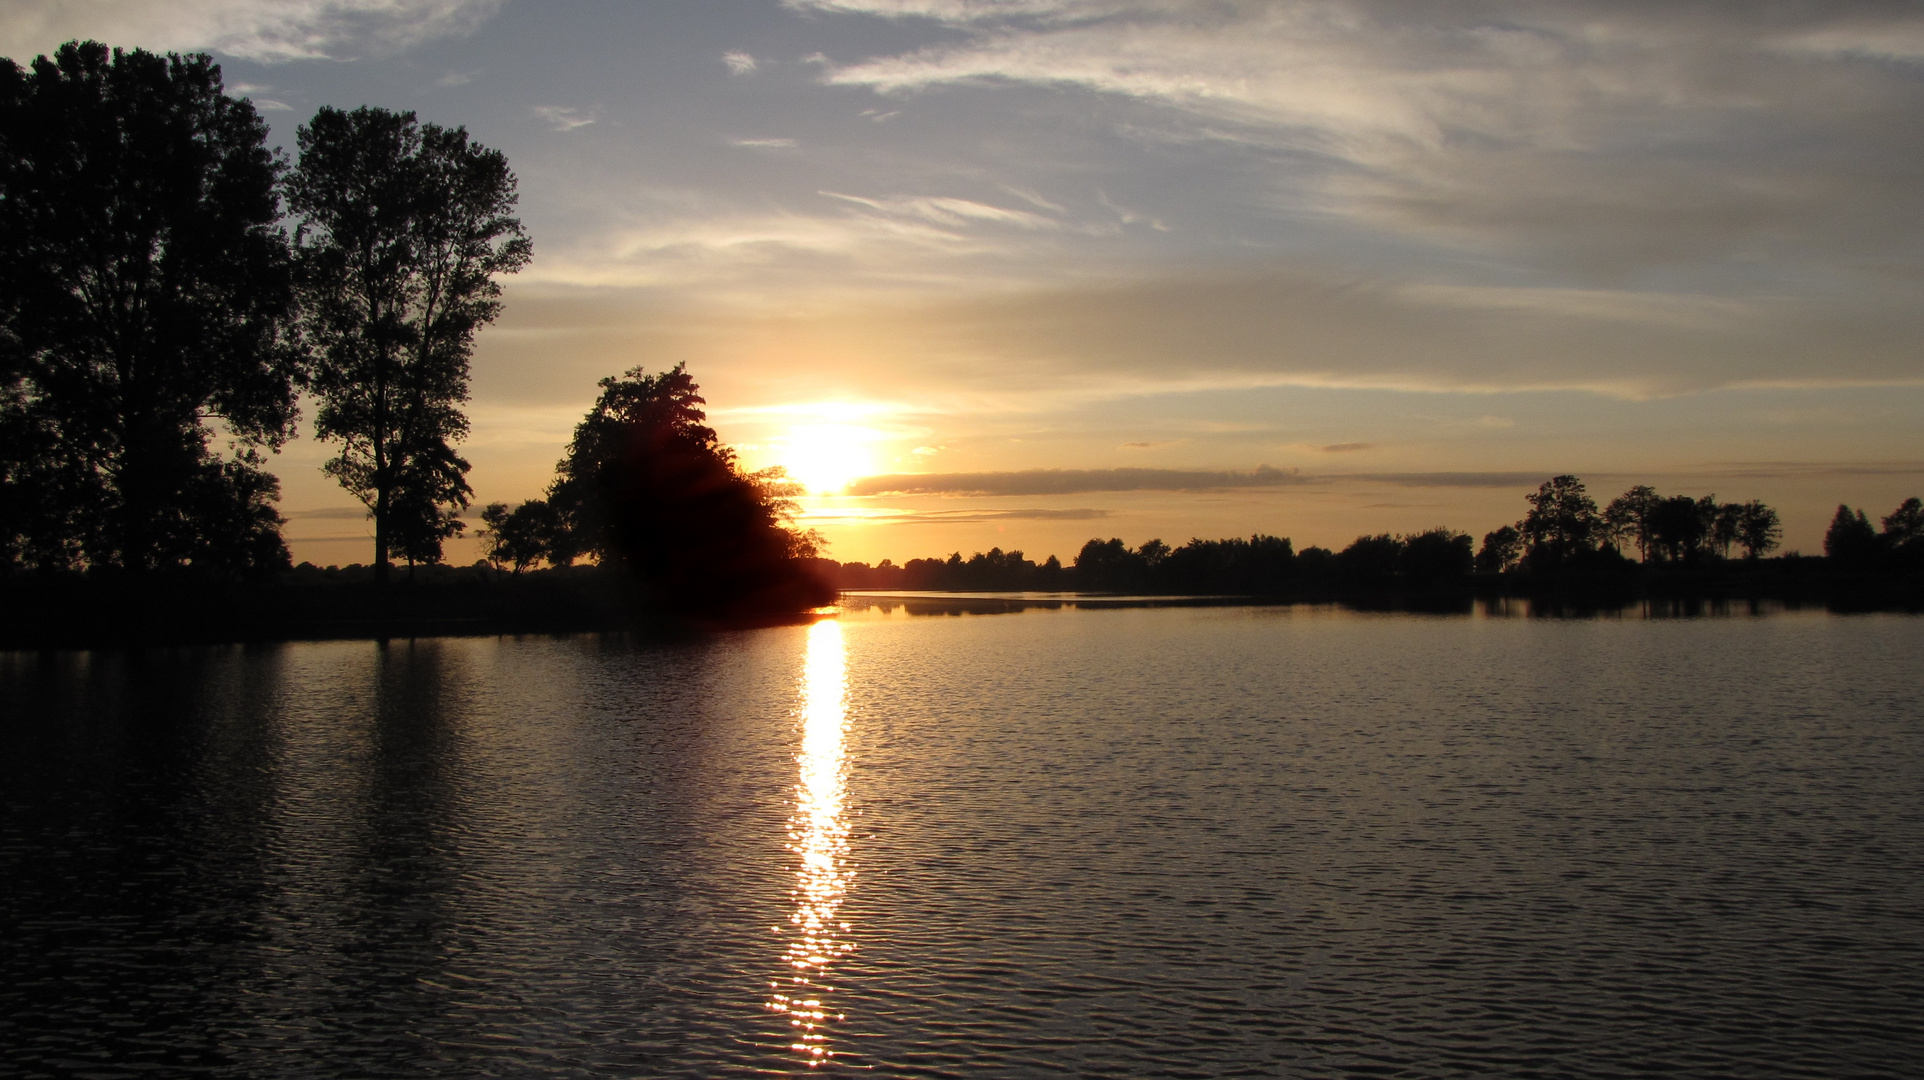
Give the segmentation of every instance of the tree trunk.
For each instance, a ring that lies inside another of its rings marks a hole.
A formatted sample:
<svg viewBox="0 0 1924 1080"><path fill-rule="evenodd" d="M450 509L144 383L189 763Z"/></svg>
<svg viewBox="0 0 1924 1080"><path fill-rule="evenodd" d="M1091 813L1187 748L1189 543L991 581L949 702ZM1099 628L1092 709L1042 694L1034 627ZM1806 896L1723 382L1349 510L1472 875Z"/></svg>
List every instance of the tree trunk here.
<svg viewBox="0 0 1924 1080"><path fill-rule="evenodd" d="M384 585L388 582L390 569L388 560L389 542L389 532L387 506L387 487L383 485L377 488L375 510L375 538L376 556L374 566L374 577L377 585Z"/></svg>

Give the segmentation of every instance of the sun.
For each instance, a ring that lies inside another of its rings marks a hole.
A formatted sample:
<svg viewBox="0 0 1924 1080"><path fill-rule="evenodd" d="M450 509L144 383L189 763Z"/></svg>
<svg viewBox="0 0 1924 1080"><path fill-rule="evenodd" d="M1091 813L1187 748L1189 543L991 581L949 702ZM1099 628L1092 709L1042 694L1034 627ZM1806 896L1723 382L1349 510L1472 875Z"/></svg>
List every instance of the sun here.
<svg viewBox="0 0 1924 1080"><path fill-rule="evenodd" d="M786 467L790 476L807 487L814 494L837 494L854 480L873 472L874 460L868 445L877 438L877 433L865 428L843 424L815 424L791 427L782 439L777 462Z"/></svg>

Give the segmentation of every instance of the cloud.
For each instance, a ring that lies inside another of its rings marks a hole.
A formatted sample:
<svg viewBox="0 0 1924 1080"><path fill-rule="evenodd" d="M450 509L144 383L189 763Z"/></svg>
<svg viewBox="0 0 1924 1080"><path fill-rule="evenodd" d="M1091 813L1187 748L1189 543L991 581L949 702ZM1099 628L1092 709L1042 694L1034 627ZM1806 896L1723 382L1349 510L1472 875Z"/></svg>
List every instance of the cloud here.
<svg viewBox="0 0 1924 1080"><path fill-rule="evenodd" d="M1418 488L1490 488L1535 487L1549 477L1549 469L1530 472L1429 472L1333 474L1325 478L1330 481L1351 480Z"/></svg>
<svg viewBox="0 0 1924 1080"><path fill-rule="evenodd" d="M1028 230L1049 230L1061 227L1055 219L1028 211L1012 210L962 198L918 196L913 197L873 198L823 191L821 195L855 204L890 217L914 219L947 228L953 228L976 224L1006 225Z"/></svg>
<svg viewBox="0 0 1924 1080"><path fill-rule="evenodd" d="M313 58L344 59L367 53L392 54L431 39L469 34L498 11L504 0L176 0L167 4L147 0L14 0L0 9L0 52L22 61L69 40L91 38L117 45L137 45L156 50L210 50L243 58L268 62Z"/></svg>
<svg viewBox="0 0 1924 1080"><path fill-rule="evenodd" d="M1344 453L1365 451L1375 448L1377 444L1366 442L1345 442L1325 445L1315 448L1321 453Z"/></svg>
<svg viewBox="0 0 1924 1080"><path fill-rule="evenodd" d="M740 76L750 74L756 71L759 65L757 61L751 54L741 51L730 51L723 55L722 60L732 74Z"/></svg>
<svg viewBox="0 0 1924 1080"><path fill-rule="evenodd" d="M1260 466L1250 472L1125 468L1102 470L1046 469L1003 472L881 475L862 479L851 485L847 493L859 496L932 494L1009 496L1014 495L1051 495L1122 491L1189 491L1292 486L1317 482L1294 471Z"/></svg>
<svg viewBox="0 0 1924 1080"><path fill-rule="evenodd" d="M831 509L807 513L805 524L812 526L855 525L941 525L974 524L1011 521L1074 521L1097 520L1113 516L1109 510L1085 508L1066 509L1024 508L1007 510L915 510L847 511Z"/></svg>
<svg viewBox="0 0 1924 1080"><path fill-rule="evenodd" d="M757 149L782 149L793 148L799 144L795 138L779 137L770 138L737 138L729 140L729 144L737 147Z"/></svg>
<svg viewBox="0 0 1924 1080"><path fill-rule="evenodd" d="M1866 282L1855 295L1772 295L1741 297L1636 290L1435 286L1307 265L1297 269L1151 273L1135 281L1100 282L929 302L893 317L879 308L868 313L868 334L900 333L925 360L946 359L946 371L979 372L983 381L1043 388L1137 387L1132 393L1285 385L1483 392L1576 389L1629 398L1650 398L1722 387L1924 385L1916 343L1924 338L1924 310L1909 282Z"/></svg>
<svg viewBox="0 0 1924 1080"><path fill-rule="evenodd" d="M595 123L597 118L591 111L569 106L537 105L530 110L556 130L566 132L575 130Z"/></svg>
<svg viewBox="0 0 1924 1080"><path fill-rule="evenodd" d="M1251 472L1123 468L1104 470L1041 469L1004 472L884 475L857 480L847 493L856 496L950 495L967 496L1030 496L1132 491L1185 492L1325 486L1346 482L1379 484L1413 488L1494 488L1535 487L1549 475L1549 470L1492 472L1460 471L1307 474L1260 465Z"/></svg>
<svg viewBox="0 0 1924 1080"><path fill-rule="evenodd" d="M1788 252L1831 258L1875 252L1912 258L1924 228L1913 203L1924 133L1912 119L1924 108L1924 87L1906 65L1924 54L1924 12L1916 7L1847 2L1774 6L1630 5L1605 1L1404 4L1381 0L1246 0L1204 5L1178 0L796 0L791 6L820 12L934 20L952 31L938 44L828 67L827 81L896 96L950 86L1079 90L1164 111L1155 138L1230 144L1270 161L1271 199L1287 212L1331 216L1425 242L1470 247L1603 278L1667 266L1778 258Z"/></svg>

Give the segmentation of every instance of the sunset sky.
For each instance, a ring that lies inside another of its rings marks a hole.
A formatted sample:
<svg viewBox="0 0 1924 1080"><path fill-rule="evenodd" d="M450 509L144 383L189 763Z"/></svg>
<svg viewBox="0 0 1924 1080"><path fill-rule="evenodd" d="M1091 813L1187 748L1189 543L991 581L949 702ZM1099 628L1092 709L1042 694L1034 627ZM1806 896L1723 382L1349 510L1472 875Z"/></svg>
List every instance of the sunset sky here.
<svg viewBox="0 0 1924 1080"><path fill-rule="evenodd" d="M409 108L508 154L536 254L475 356L469 459L478 503L538 496L603 375L686 362L708 396L714 424L750 465L785 464L818 489L853 493L808 500L834 558L872 561L1010 547L1068 558L1090 536L1170 540L1267 532L1339 548L1358 533L1450 526L1479 535L1525 510L1521 495L1550 473L1577 472L1603 501L1631 484L1780 506L1790 547L1813 551L1838 500L1883 514L1924 484L1924 8L1908 3L1319 3L1147 0L12 0L0 14L0 52L22 62L71 38L216 54L231 90L253 98L283 146L319 105ZM358 504L317 472L329 448L304 437L276 458L295 559L342 564L372 555Z"/></svg>

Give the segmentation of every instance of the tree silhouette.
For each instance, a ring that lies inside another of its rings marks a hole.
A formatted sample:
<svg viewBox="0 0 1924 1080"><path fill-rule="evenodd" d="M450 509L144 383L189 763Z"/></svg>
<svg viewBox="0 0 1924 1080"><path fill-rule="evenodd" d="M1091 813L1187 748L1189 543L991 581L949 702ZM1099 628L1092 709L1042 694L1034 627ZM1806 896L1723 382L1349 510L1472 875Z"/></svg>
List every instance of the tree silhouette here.
<svg viewBox="0 0 1924 1080"><path fill-rule="evenodd" d="M785 526L795 489L780 472L742 474L733 453L705 422L704 398L681 365L654 376L639 368L600 382L601 396L577 429L546 500L560 524L554 556L559 562L590 553L605 563L622 561L653 585L669 610L690 618L732 621L791 613L833 601L833 587L811 575L798 555L813 552L816 540Z"/></svg>
<svg viewBox="0 0 1924 1080"><path fill-rule="evenodd" d="M1860 569L1866 567L1876 558L1878 538L1864 512L1840 503L1824 538L1825 556L1843 568Z"/></svg>
<svg viewBox="0 0 1924 1080"><path fill-rule="evenodd" d="M1777 511L1760 501L1753 500L1739 506L1736 518L1736 542L1743 547L1746 560L1755 560L1778 547L1782 536L1781 523Z"/></svg>
<svg viewBox="0 0 1924 1080"><path fill-rule="evenodd" d="M1561 566L1575 557L1591 552L1602 531L1603 521L1594 503L1577 477L1565 474L1554 477L1542 484L1537 492L1525 497L1532 508L1517 528L1529 547L1526 558L1532 569L1547 569Z"/></svg>
<svg viewBox="0 0 1924 1080"><path fill-rule="evenodd" d="M1402 550L1397 567L1399 576L1415 584L1437 584L1457 581L1471 573L1474 567L1471 536L1443 527L1437 527L1424 532L1402 537Z"/></svg>
<svg viewBox="0 0 1924 1080"><path fill-rule="evenodd" d="M1336 555L1336 564L1340 575L1351 585L1365 585L1386 582L1395 574L1403 553L1403 543L1391 534L1361 535Z"/></svg>
<svg viewBox="0 0 1924 1080"><path fill-rule="evenodd" d="M1481 547L1475 558L1475 570L1480 573L1495 574L1507 571L1515 566L1522 552L1522 536L1514 526L1505 525L1484 535Z"/></svg>
<svg viewBox="0 0 1924 1080"><path fill-rule="evenodd" d="M317 435L342 443L325 470L367 505L374 519L376 577L385 581L390 556L399 553L412 562L439 560L442 540L461 527L451 511L468 505L467 463L451 447L466 435L469 364L475 333L500 313L500 275L517 272L530 258L531 244L514 216L516 182L503 154L470 142L465 129L418 123L414 114L365 107L349 112L324 107L297 134L301 158L289 181L289 203L302 220L297 236L307 331L316 347Z"/></svg>
<svg viewBox="0 0 1924 1080"><path fill-rule="evenodd" d="M552 507L544 500L529 500L511 511L504 502L491 503L482 510L484 555L497 569L510 568L518 575L549 556L556 528Z"/></svg>
<svg viewBox="0 0 1924 1080"><path fill-rule="evenodd" d="M1647 485L1637 485L1613 500L1603 511L1605 526L1612 541L1632 540L1636 545L1640 562L1648 562L1650 558L1651 530L1651 515L1660 499L1655 490Z"/></svg>
<svg viewBox="0 0 1924 1080"><path fill-rule="evenodd" d="M1893 549L1904 549L1924 544L1924 502L1915 496L1907 499L1889 515L1881 520L1883 541Z"/></svg>
<svg viewBox="0 0 1924 1080"><path fill-rule="evenodd" d="M275 186L285 165L266 147L267 128L250 103L224 94L219 67L207 57L116 50L90 42L68 44L24 69L0 59L0 456L0 559L36 567L115 566L141 571L191 564L235 568L282 565L276 480L260 470L263 450L277 449L292 433L301 356L291 332L295 297ZM233 454L224 458L209 447L223 431Z"/></svg>
<svg viewBox="0 0 1924 1080"><path fill-rule="evenodd" d="M1702 551L1712 535L1717 513L1714 497L1707 496L1700 500L1683 495L1659 499L1650 512L1648 525L1651 536L1651 550L1669 561L1680 562L1693 559Z"/></svg>

